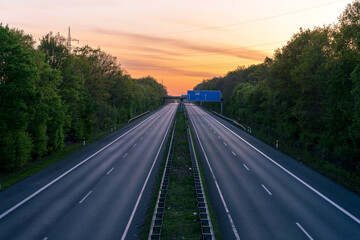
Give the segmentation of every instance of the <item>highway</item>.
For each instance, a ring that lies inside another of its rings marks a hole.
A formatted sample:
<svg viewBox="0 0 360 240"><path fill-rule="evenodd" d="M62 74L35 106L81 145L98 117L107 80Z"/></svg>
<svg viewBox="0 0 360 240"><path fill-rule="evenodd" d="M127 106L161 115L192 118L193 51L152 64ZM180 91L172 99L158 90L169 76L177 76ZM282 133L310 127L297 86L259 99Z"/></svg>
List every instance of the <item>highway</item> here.
<svg viewBox="0 0 360 240"><path fill-rule="evenodd" d="M141 118L99 141L86 147L77 153L70 156L0 193L0 239L13 240L80 239L138 239L149 204L155 179L166 145L178 104L169 104L160 109Z"/></svg>
<svg viewBox="0 0 360 240"><path fill-rule="evenodd" d="M360 197L262 142L220 118L192 104L186 104L186 109L192 125L197 149L205 177L208 193L217 218L223 239L288 239L327 239L360 239Z"/></svg>

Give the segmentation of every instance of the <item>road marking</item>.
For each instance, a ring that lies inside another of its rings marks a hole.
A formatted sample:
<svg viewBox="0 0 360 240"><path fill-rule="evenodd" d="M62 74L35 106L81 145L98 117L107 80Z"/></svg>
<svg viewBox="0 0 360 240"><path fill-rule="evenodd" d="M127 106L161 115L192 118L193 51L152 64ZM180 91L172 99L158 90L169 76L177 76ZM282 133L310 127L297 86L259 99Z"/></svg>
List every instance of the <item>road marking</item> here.
<svg viewBox="0 0 360 240"><path fill-rule="evenodd" d="M124 240L126 236L130 226L133 219L138 206L141 199L146 186L151 174L157 160L160 153L160 151L163 146L165 140L170 128L171 124L173 120L170 122L163 139L157 153L150 170L147 176L143 186L137 200L126 227L122 236L121 240ZM174 108L173 113L174 111L177 108Z"/></svg>
<svg viewBox="0 0 360 240"><path fill-rule="evenodd" d="M360 224L360 219L357 218L349 212L340 206L320 192L310 185L303 180L296 176L295 174L288 170L284 167L271 158L251 144L231 130L217 120L215 119L207 113L205 111L201 110L211 118L222 126L245 143L256 151L274 164L291 176L322 198L336 208L359 224Z"/></svg>
<svg viewBox="0 0 360 240"><path fill-rule="evenodd" d="M236 153L233 151L231 151L234 156L236 156Z"/></svg>
<svg viewBox="0 0 360 240"><path fill-rule="evenodd" d="M93 191L89 191L85 196L86 197L82 197L84 198L80 200L79 203L80 205L92 192Z"/></svg>
<svg viewBox="0 0 360 240"><path fill-rule="evenodd" d="M249 172L249 168L244 164L243 165Z"/></svg>
<svg viewBox="0 0 360 240"><path fill-rule="evenodd" d="M42 240L48 240L48 237L46 237Z"/></svg>
<svg viewBox="0 0 360 240"><path fill-rule="evenodd" d="M226 146L228 145L224 142L222 143Z"/></svg>
<svg viewBox="0 0 360 240"><path fill-rule="evenodd" d="M133 146L133 149L137 144L136 142Z"/></svg>
<svg viewBox="0 0 360 240"><path fill-rule="evenodd" d="M144 138L142 137L139 139L142 140Z"/></svg>
<svg viewBox="0 0 360 240"><path fill-rule="evenodd" d="M160 110L158 113L154 114L148 118L144 120L111 142L93 154L82 161L53 180L26 198L9 209L0 215L0 219L4 218L7 215L30 200L61 179L77 168L82 165L95 156L110 146L121 138L129 133L141 125L145 122L148 121L158 115L159 115Z"/></svg>
<svg viewBox="0 0 360 240"><path fill-rule="evenodd" d="M307 237L311 240L313 240L313 239L309 233L297 222L296 223L296 224Z"/></svg>
<svg viewBox="0 0 360 240"><path fill-rule="evenodd" d="M204 154L204 156L208 165L214 182L216 186L217 190L219 194L224 207L226 213L228 218L234 234L236 239L239 240L240 240L240 238L237 230L230 213L228 209L227 205L224 198L219 186L216 178L212 168L210 164L207 156L203 147L200 139L196 128L191 118L190 119L191 123L192 121L192 126L193 126L199 143L202 150Z"/></svg>
<svg viewBox="0 0 360 240"><path fill-rule="evenodd" d="M125 158L128 154L127 152L122 158Z"/></svg>
<svg viewBox="0 0 360 240"><path fill-rule="evenodd" d="M218 134L218 139L221 139L219 135Z"/></svg>
<svg viewBox="0 0 360 240"><path fill-rule="evenodd" d="M114 167L110 169L107 173L108 176L112 171L113 171Z"/></svg>
<svg viewBox="0 0 360 240"><path fill-rule="evenodd" d="M213 133L216 134L215 130Z"/></svg>
<svg viewBox="0 0 360 240"><path fill-rule="evenodd" d="M261 185L269 195L273 195L272 194L263 184Z"/></svg>

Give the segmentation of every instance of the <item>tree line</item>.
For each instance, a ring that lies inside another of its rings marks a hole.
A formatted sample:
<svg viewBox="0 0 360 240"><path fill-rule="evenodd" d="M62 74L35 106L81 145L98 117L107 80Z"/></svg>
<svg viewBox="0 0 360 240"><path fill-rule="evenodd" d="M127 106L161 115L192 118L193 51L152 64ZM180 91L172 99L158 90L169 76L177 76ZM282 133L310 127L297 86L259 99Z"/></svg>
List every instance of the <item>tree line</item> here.
<svg viewBox="0 0 360 240"><path fill-rule="evenodd" d="M330 26L317 27L312 30L308 29L300 29L282 48L275 51L273 58L266 58L262 64L246 67L240 67L223 77L217 77L204 81L195 87L196 90L222 90L224 97L224 113L246 124L261 127L265 134L284 139L296 139L298 149L307 152L316 152L318 160L331 161L341 167L356 173L360 177L360 1L357 0L347 6L334 25Z"/></svg>
<svg viewBox="0 0 360 240"><path fill-rule="evenodd" d="M65 142L76 142L89 137L96 131L102 131L115 124L125 122L134 115L157 108L161 105L163 96L168 94L166 89L153 78L149 76L141 79L134 79L121 68L116 58L98 48L96 49L86 46L70 51L66 47L66 39L59 34L50 33L41 38L40 42L37 47L33 38L22 31L0 24L0 172L8 173L20 168L32 160L41 158L63 148Z"/></svg>

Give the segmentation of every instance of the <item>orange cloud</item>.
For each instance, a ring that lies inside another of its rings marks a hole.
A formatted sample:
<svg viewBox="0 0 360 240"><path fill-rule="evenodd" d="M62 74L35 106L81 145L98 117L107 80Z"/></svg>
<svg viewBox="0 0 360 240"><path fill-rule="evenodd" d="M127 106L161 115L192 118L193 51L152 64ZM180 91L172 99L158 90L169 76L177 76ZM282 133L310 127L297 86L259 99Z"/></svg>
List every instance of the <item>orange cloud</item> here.
<svg viewBox="0 0 360 240"><path fill-rule="evenodd" d="M189 56L206 55L210 54L223 55L235 57L252 60L262 61L266 57L267 53L259 50L251 49L244 47L236 47L214 46L199 45L199 44L183 40L171 38L154 36L150 35L126 32L122 31L112 30L97 28L95 31L102 34L106 34L113 35L125 38L132 40L132 46L127 46L131 49L136 50L145 46L143 45L151 44L152 47L145 47L149 51L146 52L152 53L157 52L156 56L157 55L166 55ZM164 45L166 45L170 50L164 50ZM158 46L157 48L153 46ZM193 52L186 52L191 51Z"/></svg>

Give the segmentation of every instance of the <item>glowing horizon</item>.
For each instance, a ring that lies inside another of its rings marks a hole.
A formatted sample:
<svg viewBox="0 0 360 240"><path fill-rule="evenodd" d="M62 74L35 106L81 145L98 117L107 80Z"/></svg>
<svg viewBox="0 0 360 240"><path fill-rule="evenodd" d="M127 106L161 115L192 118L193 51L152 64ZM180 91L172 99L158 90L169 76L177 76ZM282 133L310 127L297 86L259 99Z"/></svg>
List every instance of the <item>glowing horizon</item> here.
<svg viewBox="0 0 360 240"><path fill-rule="evenodd" d="M348 0L328 1L322 0L284 1L280 0L270 1L254 0L250 2L234 0L184 0L176 3L163 0L146 1L142 0L135 0L130 2L111 0L82 0L74 2L67 0L58 1L32 0L2 0L0 4L0 23L7 25L12 28L18 28L33 36L37 40L51 31L66 36L70 25L72 37L81 41L73 46L81 46L88 45L95 48L99 47L106 52L116 56L123 69L133 77L138 78L150 75L166 85L169 95L179 95L189 90L202 81L213 77L224 76L227 72L235 69L239 66L247 66L263 62L266 56L272 57L275 49L279 48L284 45L301 27L305 29L335 23L347 4L353 2Z"/></svg>

